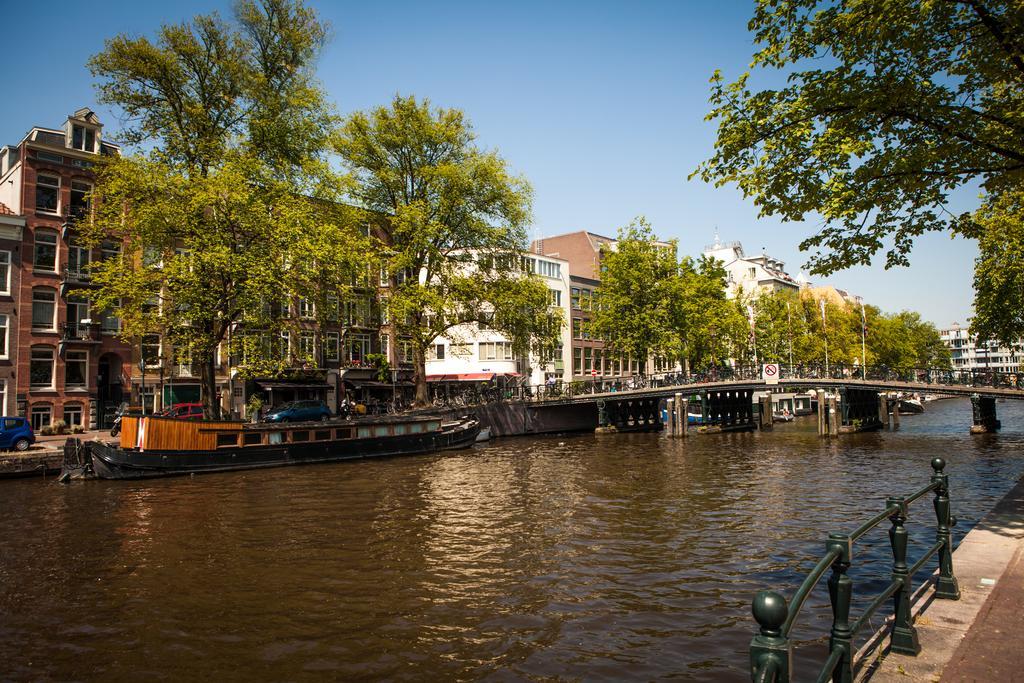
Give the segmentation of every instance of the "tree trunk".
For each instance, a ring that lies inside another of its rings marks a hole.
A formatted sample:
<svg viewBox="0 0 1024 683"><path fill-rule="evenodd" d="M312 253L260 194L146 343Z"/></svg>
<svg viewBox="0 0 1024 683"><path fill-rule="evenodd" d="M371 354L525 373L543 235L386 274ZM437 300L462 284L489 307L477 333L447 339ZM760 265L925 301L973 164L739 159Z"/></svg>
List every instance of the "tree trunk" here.
<svg viewBox="0 0 1024 683"><path fill-rule="evenodd" d="M204 408L204 417L209 420L219 420L221 416L220 403L217 397L215 354L211 353L204 353L200 362L201 370L201 398Z"/></svg>
<svg viewBox="0 0 1024 683"><path fill-rule="evenodd" d="M427 407L430 403L427 385L425 367L425 356L424 349L420 348L418 344L413 344L414 377L415 389L414 407L418 408Z"/></svg>

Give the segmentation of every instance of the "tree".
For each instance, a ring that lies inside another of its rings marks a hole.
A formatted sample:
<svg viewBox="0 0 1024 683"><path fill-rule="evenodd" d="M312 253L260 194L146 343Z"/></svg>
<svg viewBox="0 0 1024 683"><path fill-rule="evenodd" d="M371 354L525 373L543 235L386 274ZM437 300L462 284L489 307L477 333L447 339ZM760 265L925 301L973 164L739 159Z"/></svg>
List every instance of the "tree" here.
<svg viewBox="0 0 1024 683"><path fill-rule="evenodd" d="M686 256L679 263L679 277L674 280L669 300L670 324L678 350L678 357L682 359L687 372L702 370L722 364L740 344L746 344L748 326L745 315L734 300L729 300L726 295L726 272L722 262L702 256L697 262Z"/></svg>
<svg viewBox="0 0 1024 683"><path fill-rule="evenodd" d="M601 257L601 276L600 301L592 320L597 338L605 340L611 351L638 359L643 368L650 353L666 356L673 355L671 320L669 314L672 296L678 289L675 282L679 276L675 242L659 243L646 219L641 217L618 232L618 239L613 248L604 248Z"/></svg>
<svg viewBox="0 0 1024 683"><path fill-rule="evenodd" d="M885 250L887 267L907 264L914 238L928 231L948 230L981 240L983 253L975 281L980 330L1011 340L1024 334L1024 318L993 314L1007 292L1024 292L1024 274L1018 266L996 277L997 253L1021 250L1020 233L1005 228L1020 224L1017 197L1024 187L1024 4L994 0L951 0L917 3L900 0L758 0L750 27L759 46L752 61L760 77L779 71L786 79L784 87L753 89L749 72L728 84L718 71L713 75L710 119L718 122L716 152L693 173L716 186L733 182L759 206L760 213L798 222L819 214L824 228L800 244L803 250L816 250L809 261L814 273L827 274L854 264L868 264L879 251ZM984 190L978 211L953 215L947 205L954 191L978 185Z"/></svg>
<svg viewBox="0 0 1024 683"><path fill-rule="evenodd" d="M471 127L458 109L432 109L428 100L396 96L390 106L352 114L337 131L334 145L351 172L352 197L363 209L387 216L389 226L383 238L383 267L389 281L389 293L384 302L392 325L412 346L417 405L428 403L425 368L426 350L438 336L466 329L466 324L481 323L509 336L517 353L550 343L553 325L546 285L523 271L521 255L527 244L525 227L529 219L531 191L526 181L511 174L498 154L477 149Z"/></svg>
<svg viewBox="0 0 1024 683"><path fill-rule="evenodd" d="M344 213L326 208L323 202L335 198L341 184L330 172L326 159L328 135L335 119L312 75L312 68L327 33L310 9L290 0L244 0L236 6L237 25L226 24L216 14L196 17L191 23L162 27L156 40L118 36L107 41L104 51L90 59L90 69L99 80L99 101L121 108L129 122L122 134L126 142L148 146L145 153L105 162L98 170L96 196L100 199L94 223L81 228L91 245L112 237L124 245L123 257L97 264L94 277L100 288L94 299L101 308L117 309L124 325L123 335L136 338L158 332L174 345L177 357L200 367L201 395L208 417L219 417L215 361L219 347L239 324L247 333L238 339L250 368L281 367L290 354L276 342L291 323L283 300L314 287L343 290L361 246Z"/></svg>

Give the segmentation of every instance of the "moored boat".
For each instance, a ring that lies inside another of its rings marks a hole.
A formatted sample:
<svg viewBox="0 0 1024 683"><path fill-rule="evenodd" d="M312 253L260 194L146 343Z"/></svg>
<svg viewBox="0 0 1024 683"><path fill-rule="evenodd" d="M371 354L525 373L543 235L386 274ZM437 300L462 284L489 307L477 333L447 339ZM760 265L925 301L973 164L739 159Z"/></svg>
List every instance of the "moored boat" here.
<svg viewBox="0 0 1024 683"><path fill-rule="evenodd" d="M97 477L109 479L132 479L328 462L373 457L414 454L471 447L480 431L479 421L470 415L450 422L436 417L383 418L356 421L276 424L250 424L238 422L193 422L155 416L126 416L123 421L119 444L107 444L97 441L88 444L93 472Z"/></svg>

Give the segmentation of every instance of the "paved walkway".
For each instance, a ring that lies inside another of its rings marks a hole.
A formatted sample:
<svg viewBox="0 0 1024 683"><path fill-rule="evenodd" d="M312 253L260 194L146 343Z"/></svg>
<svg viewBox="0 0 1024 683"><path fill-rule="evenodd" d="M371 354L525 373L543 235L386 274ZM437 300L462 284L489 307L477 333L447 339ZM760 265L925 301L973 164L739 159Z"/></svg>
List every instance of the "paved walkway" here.
<svg viewBox="0 0 1024 683"><path fill-rule="evenodd" d="M915 606L916 621L922 652L916 657L887 653L876 670L867 676L872 683L1024 682L1024 479L1022 479L962 541L954 553L954 570L960 585L961 597L960 601L934 600L932 591L925 592Z"/></svg>

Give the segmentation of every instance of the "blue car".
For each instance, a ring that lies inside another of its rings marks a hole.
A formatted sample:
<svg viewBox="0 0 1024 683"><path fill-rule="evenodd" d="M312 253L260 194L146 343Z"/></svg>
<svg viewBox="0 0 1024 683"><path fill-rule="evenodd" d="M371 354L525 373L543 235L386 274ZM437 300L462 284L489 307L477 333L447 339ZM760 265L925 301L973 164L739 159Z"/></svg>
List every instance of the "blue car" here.
<svg viewBox="0 0 1024 683"><path fill-rule="evenodd" d="M0 449L25 451L35 442L35 437L30 424L26 418L20 417L0 417Z"/></svg>
<svg viewBox="0 0 1024 683"><path fill-rule="evenodd" d="M330 419L331 413L323 401L310 400L287 403L271 410L265 417L265 421L273 423L283 422L326 421Z"/></svg>

